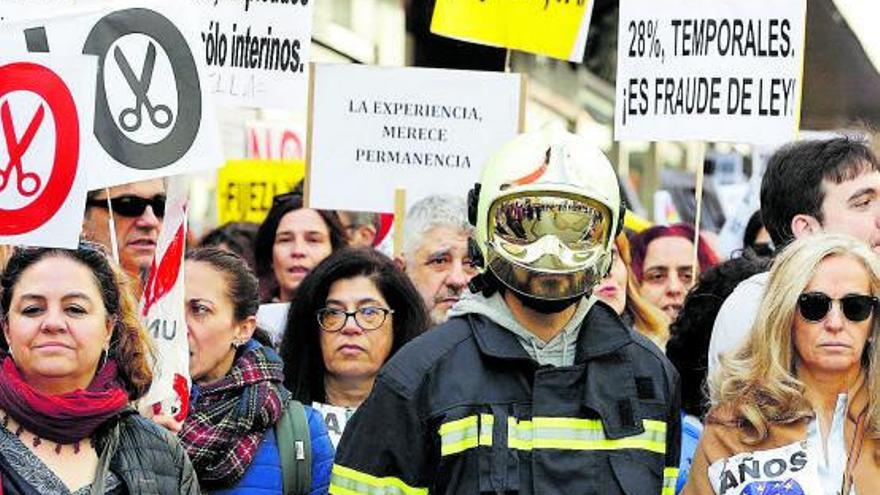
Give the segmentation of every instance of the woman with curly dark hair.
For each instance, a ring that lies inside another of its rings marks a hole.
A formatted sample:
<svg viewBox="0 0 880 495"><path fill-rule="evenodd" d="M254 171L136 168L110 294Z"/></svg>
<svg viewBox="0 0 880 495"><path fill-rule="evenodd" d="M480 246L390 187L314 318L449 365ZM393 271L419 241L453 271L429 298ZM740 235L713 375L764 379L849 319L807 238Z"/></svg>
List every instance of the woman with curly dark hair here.
<svg viewBox="0 0 880 495"><path fill-rule="evenodd" d="M0 366L0 473L2 493L32 495L106 494L195 494L200 492L193 468L176 437L138 414L128 403L144 396L152 380L151 364L153 353L125 276L96 245L83 244L76 250L41 248L19 248L14 251L0 280L0 321L3 331L0 346L4 352Z"/></svg>

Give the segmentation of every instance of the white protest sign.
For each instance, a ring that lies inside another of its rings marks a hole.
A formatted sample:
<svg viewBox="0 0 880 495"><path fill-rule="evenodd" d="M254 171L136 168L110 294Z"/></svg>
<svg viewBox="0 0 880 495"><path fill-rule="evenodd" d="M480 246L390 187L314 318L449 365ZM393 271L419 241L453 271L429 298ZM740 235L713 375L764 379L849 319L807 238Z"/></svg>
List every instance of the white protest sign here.
<svg viewBox="0 0 880 495"><path fill-rule="evenodd" d="M241 0L237 1L193 2L200 7L200 27L203 44L199 55L207 65L206 90L215 95L218 104L226 106L265 107L306 110L308 82L307 71L311 38L313 0Z"/></svg>
<svg viewBox="0 0 880 495"><path fill-rule="evenodd" d="M406 188L408 205L430 194L451 194L463 197L478 179L484 163L495 150L515 136L522 125L525 84L521 74L415 68L382 68L357 65L315 65L313 69L311 115L308 134L306 199L311 208L385 212L394 211L395 189Z"/></svg>
<svg viewBox="0 0 880 495"><path fill-rule="evenodd" d="M709 481L717 495L808 495L824 493L819 479L817 463L814 450L809 448L808 442L804 441L773 449L743 453L727 458L719 459L709 466L708 473Z"/></svg>
<svg viewBox="0 0 880 495"><path fill-rule="evenodd" d="M314 402L311 407L318 412L322 417L325 425L327 429L328 435L334 447L337 448L348 421L357 409L336 406Z"/></svg>
<svg viewBox="0 0 880 495"><path fill-rule="evenodd" d="M68 248L75 248L78 244L85 206L87 180L83 158L94 155L94 140L90 139L93 113L95 57L81 55L74 57L51 57L44 54L10 54L0 49L0 134L4 135L0 149L0 244L27 245Z"/></svg>
<svg viewBox="0 0 880 495"><path fill-rule="evenodd" d="M737 0L621 0L620 5L616 91L615 140L697 140L754 143L772 143L794 139L799 125L804 47L806 0L772 0L765 2L750 2Z"/></svg>
<svg viewBox="0 0 880 495"><path fill-rule="evenodd" d="M184 274L184 258L186 242L188 181L183 176L170 179L167 192L166 211L155 257L151 265L141 302L141 315L156 348L156 362L153 381L149 391L140 402L142 409L151 408L153 414L167 414L182 422L188 414L190 384L189 367L189 351L185 313Z"/></svg>
<svg viewBox="0 0 880 495"><path fill-rule="evenodd" d="M0 0L0 22L19 20L26 17L26 13L36 14L34 7L40 7L40 9L54 9L74 6L74 0Z"/></svg>
<svg viewBox="0 0 880 495"><path fill-rule="evenodd" d="M0 33L0 45L15 49L48 52L54 56L95 55L98 61L97 72L91 72L96 88L94 98L81 103L94 106L94 125L91 133L100 145L101 151L89 157L89 189L215 168L222 164L219 136L212 98L205 88L200 76L205 70L202 58L197 56L201 47L192 23L198 11L192 5L164 0L148 3L149 7L123 3L89 5L45 18L6 23ZM36 11L46 17L44 8Z"/></svg>

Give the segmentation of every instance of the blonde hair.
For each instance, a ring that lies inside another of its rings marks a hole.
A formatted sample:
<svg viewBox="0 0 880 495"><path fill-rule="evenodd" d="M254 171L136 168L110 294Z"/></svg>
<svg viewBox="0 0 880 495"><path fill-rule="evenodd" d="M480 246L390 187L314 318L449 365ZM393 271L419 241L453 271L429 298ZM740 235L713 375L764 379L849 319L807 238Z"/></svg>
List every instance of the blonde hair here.
<svg viewBox="0 0 880 495"><path fill-rule="evenodd" d="M629 241L625 234L621 233L616 237L615 242L618 252L626 267L627 274L626 289L626 305L625 310L630 312L633 317L633 325L636 330L663 348L669 339L669 320L666 314L643 298L639 293L639 284L632 268L632 262Z"/></svg>
<svg viewBox="0 0 880 495"><path fill-rule="evenodd" d="M875 254L862 242L850 236L839 234L817 234L795 241L779 254L772 265L769 281L748 339L732 356L721 357L721 367L709 380L710 397L713 404L731 412L734 421L745 430L743 441L750 444L756 444L768 439L770 424L788 424L813 416L813 408L804 396L805 386L796 376L796 353L792 337L792 332L798 298L817 272L819 264L828 257L844 256L859 262L867 273L872 296L880 293L880 265ZM880 436L880 372L878 368L878 346L868 345L865 349L865 359L869 408L866 420L867 430L873 436ZM877 333L880 322L876 315L872 315L871 339Z"/></svg>

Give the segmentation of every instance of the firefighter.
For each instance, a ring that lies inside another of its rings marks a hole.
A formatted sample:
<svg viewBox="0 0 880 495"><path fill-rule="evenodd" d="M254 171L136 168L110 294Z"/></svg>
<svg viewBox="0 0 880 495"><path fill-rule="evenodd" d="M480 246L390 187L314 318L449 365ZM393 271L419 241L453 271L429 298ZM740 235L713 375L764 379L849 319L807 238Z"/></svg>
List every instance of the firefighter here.
<svg viewBox="0 0 880 495"><path fill-rule="evenodd" d="M471 253L485 268L471 283L471 292L452 309L452 318L406 345L380 372L371 394L351 419L339 446L331 481L330 494L603 494L673 494L678 469L680 433L678 376L658 347L627 327L611 308L590 295L592 289L610 269L614 239L621 227L624 211L616 176L604 154L581 138L555 128L519 136L503 147L487 163L480 181L469 194L469 216L476 229Z"/></svg>

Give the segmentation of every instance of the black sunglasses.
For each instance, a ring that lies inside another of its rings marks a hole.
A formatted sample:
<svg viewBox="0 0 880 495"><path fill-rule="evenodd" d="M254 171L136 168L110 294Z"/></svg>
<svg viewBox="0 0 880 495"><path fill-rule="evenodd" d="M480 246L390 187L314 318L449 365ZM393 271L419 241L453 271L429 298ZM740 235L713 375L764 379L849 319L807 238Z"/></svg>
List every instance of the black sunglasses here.
<svg viewBox="0 0 880 495"><path fill-rule="evenodd" d="M151 198L147 198L131 195L125 195L109 199L109 201L115 214L126 217L140 217L145 211L147 206L151 207L155 217L164 218L166 197L167 196L159 194ZM106 197L101 199L90 199L85 203L90 207L96 207L107 208L109 204Z"/></svg>
<svg viewBox="0 0 880 495"><path fill-rule="evenodd" d="M831 308L833 301L840 301L843 314L850 322L861 322L869 317L878 303L878 298L873 296L854 294L847 295L839 299L834 299L821 292L808 292L800 295L798 299L797 304L800 313L805 320L816 322L822 321L827 315Z"/></svg>

